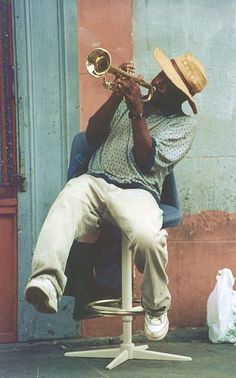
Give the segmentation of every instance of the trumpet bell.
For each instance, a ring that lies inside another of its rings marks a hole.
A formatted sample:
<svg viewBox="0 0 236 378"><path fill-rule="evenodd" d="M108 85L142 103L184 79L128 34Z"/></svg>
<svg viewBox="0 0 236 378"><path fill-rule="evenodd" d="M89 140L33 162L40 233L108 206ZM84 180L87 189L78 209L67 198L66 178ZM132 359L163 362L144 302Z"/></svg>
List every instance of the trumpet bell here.
<svg viewBox="0 0 236 378"><path fill-rule="evenodd" d="M146 102L151 99L156 89L151 83L146 82L142 79L131 74L117 67L111 65L111 58L110 53L106 50L102 48L95 48L88 54L86 62L86 66L88 73L97 78L103 77L103 82L106 89L114 90L117 86L115 80L111 81L106 81L106 77L107 73L115 75L116 78L120 76L121 77L126 77L131 78L137 83L141 86L148 89L148 95L143 98L141 102Z"/></svg>
<svg viewBox="0 0 236 378"><path fill-rule="evenodd" d="M97 77L102 77L107 74L111 65L111 57L108 51L102 48L96 48L89 53L87 57L86 64L87 71L93 76L99 78Z"/></svg>

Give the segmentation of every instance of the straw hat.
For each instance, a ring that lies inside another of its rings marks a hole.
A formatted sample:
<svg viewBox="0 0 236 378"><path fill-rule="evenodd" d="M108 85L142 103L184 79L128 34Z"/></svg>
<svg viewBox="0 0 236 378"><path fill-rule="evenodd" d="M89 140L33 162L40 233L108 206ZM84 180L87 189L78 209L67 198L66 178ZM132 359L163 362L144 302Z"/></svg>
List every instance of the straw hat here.
<svg viewBox="0 0 236 378"><path fill-rule="evenodd" d="M204 68L200 61L195 58L191 53L187 53L183 55L177 57L171 60L157 47L154 52L155 59L159 64L167 76L173 83L177 87L188 97L188 101L195 115L197 111L196 105L193 99L193 95L200 92L205 86L207 82L205 75Z"/></svg>

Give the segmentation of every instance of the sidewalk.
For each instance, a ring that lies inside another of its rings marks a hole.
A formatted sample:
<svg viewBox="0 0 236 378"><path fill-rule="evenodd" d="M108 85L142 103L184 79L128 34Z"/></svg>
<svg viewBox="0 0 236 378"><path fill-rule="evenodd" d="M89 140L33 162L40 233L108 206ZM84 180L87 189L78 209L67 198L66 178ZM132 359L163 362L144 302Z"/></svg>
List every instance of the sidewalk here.
<svg viewBox="0 0 236 378"><path fill-rule="evenodd" d="M193 337L186 337L188 330L182 331L171 331L165 342L149 342L149 349L162 352L192 356L192 361L188 362L183 362L144 360L130 360L112 370L106 369L106 365L112 360L110 359L70 358L64 357L64 353L73 350L81 350L108 347L104 343L104 339L82 340L60 340L49 342L17 343L17 344L0 345L0 378L23 378L27 377L34 378L98 378L102 377L107 378L113 377L132 378L163 378L186 377L223 378L236 377L236 346L229 344L214 345L207 341L206 332L199 335L198 331L193 332ZM133 337L136 344L143 343L147 343L143 335ZM105 340L112 347L119 343L118 339Z"/></svg>

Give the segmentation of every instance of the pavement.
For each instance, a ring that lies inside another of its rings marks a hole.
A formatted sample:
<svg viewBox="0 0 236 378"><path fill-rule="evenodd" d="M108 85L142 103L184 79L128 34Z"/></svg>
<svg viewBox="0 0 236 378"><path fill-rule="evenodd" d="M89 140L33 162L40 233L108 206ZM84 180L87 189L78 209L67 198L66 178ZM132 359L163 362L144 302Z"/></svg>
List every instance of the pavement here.
<svg viewBox="0 0 236 378"><path fill-rule="evenodd" d="M106 365L111 362L112 358L73 358L65 357L63 353L78 350L90 350L100 348L113 348L119 346L120 338L77 339L72 339L11 344L0 344L0 378L21 378L25 377L36 378L98 378L102 377L107 378L132 378L136 377L141 378L166 378L185 377L190 378L194 377L215 378L225 378L232 377L236 378L236 346L229 344L213 344L208 341L207 331L203 329L182 330L170 331L165 341L159 342L148 342L149 348L151 350L167 353L178 354L192 357L192 361L170 361L148 360L128 360L121 365L111 370L106 369ZM135 346L143 343L147 344L147 341L143 334L134 335Z"/></svg>

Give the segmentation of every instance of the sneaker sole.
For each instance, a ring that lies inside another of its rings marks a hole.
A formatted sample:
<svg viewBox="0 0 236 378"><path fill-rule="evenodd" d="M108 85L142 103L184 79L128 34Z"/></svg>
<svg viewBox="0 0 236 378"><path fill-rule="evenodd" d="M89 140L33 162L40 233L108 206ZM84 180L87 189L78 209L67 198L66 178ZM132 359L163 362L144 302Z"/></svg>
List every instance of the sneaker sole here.
<svg viewBox="0 0 236 378"><path fill-rule="evenodd" d="M165 328L163 329L162 333L161 333L157 336L153 336L149 334L148 327L147 329L146 325L145 323L144 332L145 334L148 339L152 341L159 341L163 339L167 334L169 329L169 321L168 321Z"/></svg>
<svg viewBox="0 0 236 378"><path fill-rule="evenodd" d="M57 313L57 311L53 305L54 304L50 303L50 299L46 293L40 288L36 286L31 286L26 289L25 294L25 300L30 304L34 306L37 311L44 313L53 314Z"/></svg>

